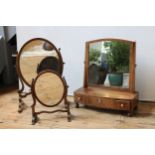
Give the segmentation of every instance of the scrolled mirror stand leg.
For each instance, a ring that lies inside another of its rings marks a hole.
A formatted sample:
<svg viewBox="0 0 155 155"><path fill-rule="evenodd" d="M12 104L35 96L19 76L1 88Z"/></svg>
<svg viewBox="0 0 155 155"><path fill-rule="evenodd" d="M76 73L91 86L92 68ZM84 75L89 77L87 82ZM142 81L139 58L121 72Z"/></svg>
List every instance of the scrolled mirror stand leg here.
<svg viewBox="0 0 155 155"><path fill-rule="evenodd" d="M65 104L65 108L67 109L67 116L68 122L71 122L72 116L71 112L70 111L70 103L67 99L67 97L65 97L65 102L64 100Z"/></svg>
<svg viewBox="0 0 155 155"><path fill-rule="evenodd" d="M39 120L39 119L36 113L35 112L32 116L32 125L35 125Z"/></svg>
<svg viewBox="0 0 155 155"><path fill-rule="evenodd" d="M36 100L33 98L33 105L31 106L32 110L32 125L35 125L39 120L39 119L35 111Z"/></svg>
<svg viewBox="0 0 155 155"><path fill-rule="evenodd" d="M25 108L25 103L23 102L21 93L19 93L19 101L18 112L21 113Z"/></svg>
<svg viewBox="0 0 155 155"><path fill-rule="evenodd" d="M32 125L35 125L39 121L39 119L36 113L35 113L35 103L36 103L36 101L34 101L33 105L31 106L32 107ZM34 99L35 100L35 99Z"/></svg>
<svg viewBox="0 0 155 155"><path fill-rule="evenodd" d="M19 92L19 104L18 111L20 114L23 110L27 109L27 105L25 103L22 99L23 98L28 97L26 96L31 95L31 92L27 93Z"/></svg>
<svg viewBox="0 0 155 155"><path fill-rule="evenodd" d="M32 113L32 125L35 125L38 121L39 119L35 111L36 100L34 95L33 88L31 88L31 93L32 91L31 95L32 93L33 104L31 105ZM34 83L34 78L32 81L32 87Z"/></svg>
<svg viewBox="0 0 155 155"><path fill-rule="evenodd" d="M63 79L65 86L66 89L64 101L65 107L67 109L67 113L68 117L67 115L68 122L71 122L72 116L71 112L70 111L70 103L67 99L68 89L69 85L68 87L65 77L63 77Z"/></svg>
<svg viewBox="0 0 155 155"><path fill-rule="evenodd" d="M21 113L24 109L28 108L27 107L23 100L21 99L24 98L28 95L32 93L23 93L24 87L24 85L21 79L19 78L21 85L21 89L18 90L19 100L18 112Z"/></svg>

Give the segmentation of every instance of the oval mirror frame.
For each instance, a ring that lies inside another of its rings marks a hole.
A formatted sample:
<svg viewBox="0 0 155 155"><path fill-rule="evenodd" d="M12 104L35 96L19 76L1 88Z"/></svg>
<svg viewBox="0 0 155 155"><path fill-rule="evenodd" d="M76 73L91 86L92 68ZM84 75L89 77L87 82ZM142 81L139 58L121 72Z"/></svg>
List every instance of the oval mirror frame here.
<svg viewBox="0 0 155 155"><path fill-rule="evenodd" d="M90 86L93 87L98 87L110 89L117 89L121 90L125 91L124 90L132 92L135 92L135 65L136 67L135 62L135 57L136 43L135 41L131 41L122 39L110 38L103 38L105 39L100 39L89 41L88 40L85 44L85 60L84 77L84 88L86 88ZM103 42L106 41L115 41L122 42L130 44L130 48L129 63L129 81L128 88L115 87L111 86L109 87L108 85L108 87L103 85L93 84L89 84L89 70L88 72L89 66L89 49L90 45L98 42Z"/></svg>
<svg viewBox="0 0 155 155"><path fill-rule="evenodd" d="M54 107L60 104L65 97L65 96L67 92L67 86L65 82L61 76L56 72L51 70L45 70L47 71L40 72L34 80L33 83L32 87L33 91L32 91L35 98L36 98L38 102L44 106L49 107ZM51 99L49 96L51 102L53 98L53 95L52 94L47 87L43 85L45 84L42 85L42 83L45 79L46 82L48 79L52 80L50 85L49 86L50 81L49 80L47 84L50 88L53 87L54 87L54 92L55 90L57 91L56 92L56 94L59 90L57 90L56 89L56 87L59 89L61 89L60 87L57 87L57 83L58 84L57 82L55 86L55 82L54 84L53 81L52 75L55 78L57 78L57 80L62 87L61 93L57 96L57 94L55 95L58 97L59 97L56 102L51 104L52 105L45 103L47 101L45 98L46 101L45 102L42 100L45 100L42 98L47 97L47 99L50 92L51 94ZM38 89L40 92L42 88L44 91L44 93L41 93L42 97L40 97L38 91L37 93ZM43 87L42 86L47 88L45 89L40 87ZM47 75L47 80L45 76ZM41 81L38 80L42 79L41 80ZM46 89L47 93L45 91Z"/></svg>
<svg viewBox="0 0 155 155"><path fill-rule="evenodd" d="M32 42L37 41L42 41L46 43L49 43L47 44L51 46L47 46L47 45L42 48L46 48L47 51L52 50L49 48L53 47L53 48L57 54L59 62L59 72L61 76L63 72L63 65L64 65L62 57L59 49L57 49L55 45L48 40L43 38L34 38L29 40L25 43L24 43L19 52L17 56L16 64L17 68L17 72L20 79L21 77L21 79L27 86L31 87L31 83L27 81L23 74L22 73L20 64L20 60L22 55L22 53L25 47L32 43ZM36 71L37 73L37 69L36 67ZM34 76L32 79L35 78Z"/></svg>

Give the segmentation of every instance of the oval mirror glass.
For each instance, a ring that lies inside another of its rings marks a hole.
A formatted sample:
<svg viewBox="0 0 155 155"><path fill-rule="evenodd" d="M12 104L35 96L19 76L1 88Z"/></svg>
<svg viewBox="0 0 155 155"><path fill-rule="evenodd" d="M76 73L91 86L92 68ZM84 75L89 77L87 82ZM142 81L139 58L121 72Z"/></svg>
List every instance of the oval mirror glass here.
<svg viewBox="0 0 155 155"><path fill-rule="evenodd" d="M44 105L48 106L52 106L56 105L61 102L64 96L65 92L65 87L63 81L59 75L53 72L47 72L49 71L45 72L40 74L35 81L34 88L35 95L38 100Z"/></svg>
<svg viewBox="0 0 155 155"><path fill-rule="evenodd" d="M40 72L45 70L47 69L51 69L58 72L60 74L62 74L62 67L63 65L61 56L59 52L55 46L50 42L47 40L40 38L36 38L38 39L33 39L24 44L19 53L19 68L20 74L23 80L26 84L30 86L32 81Z"/></svg>

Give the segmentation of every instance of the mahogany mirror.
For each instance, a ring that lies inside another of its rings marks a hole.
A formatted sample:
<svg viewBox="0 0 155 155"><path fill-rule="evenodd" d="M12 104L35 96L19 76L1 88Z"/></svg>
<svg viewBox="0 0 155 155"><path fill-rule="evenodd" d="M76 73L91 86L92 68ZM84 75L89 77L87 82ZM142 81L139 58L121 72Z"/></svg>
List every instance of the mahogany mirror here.
<svg viewBox="0 0 155 155"><path fill-rule="evenodd" d="M31 90L28 91L30 92L24 92L25 86L31 87L32 79L35 79L39 73L45 70L50 69L55 71L59 74L62 75L63 69L63 62L59 49L56 48L54 44L47 40L42 38L35 38L26 42L21 48L18 54L17 59L17 70L19 78L19 79L21 82L21 88L19 91L19 112L22 112L24 103L22 99L22 98L27 96L27 95L31 94Z"/></svg>
<svg viewBox="0 0 155 155"><path fill-rule="evenodd" d="M98 108L118 110L127 111L129 116L132 116L134 112L138 106L138 94L135 90L135 56L136 42L120 39L108 38L100 39L86 42L85 59L84 85L84 86L78 89L74 93L74 99L77 107L79 107L79 103L85 104L85 105Z"/></svg>
<svg viewBox="0 0 155 155"><path fill-rule="evenodd" d="M49 64L50 64L49 68L47 67L43 67L46 69L50 69L50 66L53 70L55 65L55 71L57 70L61 75L62 73L63 65L62 58L59 51L52 43L47 40L40 38L35 38L37 39L33 39L25 43L22 47L19 53L18 60L19 72L24 83L28 85L29 86L31 85L32 79L36 77L38 73L37 72L38 65L44 60L44 61L46 60L48 65ZM53 67L52 65L53 60L57 61L57 65L56 62L54 64L53 62ZM40 69L38 70L42 70L44 69ZM41 68L40 66L39 68Z"/></svg>
<svg viewBox="0 0 155 155"><path fill-rule="evenodd" d="M32 120L32 124L35 124L38 120L37 114L46 113L63 112L67 112L68 116L68 121L72 120L71 119L71 116L69 107L69 103L67 100L67 89L68 87L66 82L64 78L63 78L56 72L50 70L46 70L38 74L38 75L33 81L31 89L32 89L32 93L33 101L34 101L32 107L32 116L33 116ZM46 110L39 111L37 110L36 112L36 107L38 103L39 103L43 106L51 108L56 106L60 108L57 109L52 111L44 111ZM64 107L63 108L59 106L60 103L64 103ZM38 102L36 102L37 100Z"/></svg>
<svg viewBox="0 0 155 155"><path fill-rule="evenodd" d="M62 80L61 77L56 74L49 72L47 72L43 74L42 75L37 77L35 81L34 88L35 95L38 100L39 101L44 105L51 107L61 102L64 96L65 92L65 85Z"/></svg>

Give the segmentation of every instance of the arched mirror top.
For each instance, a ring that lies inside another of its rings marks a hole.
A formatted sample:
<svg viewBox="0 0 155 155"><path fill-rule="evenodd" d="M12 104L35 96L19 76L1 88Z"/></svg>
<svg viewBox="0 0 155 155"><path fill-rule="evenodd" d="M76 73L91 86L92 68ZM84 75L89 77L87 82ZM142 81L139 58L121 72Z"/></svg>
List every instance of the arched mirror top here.
<svg viewBox="0 0 155 155"><path fill-rule="evenodd" d="M86 53L85 58L86 56L85 65L85 76L84 87L93 86L116 89L130 90L133 91L134 89L134 78L135 56L135 42L133 41L126 40L122 39L108 38L103 38L105 39L100 39L89 41L86 42Z"/></svg>
<svg viewBox="0 0 155 155"><path fill-rule="evenodd" d="M120 42L133 43L137 43L134 41L122 39L112 38L102 38L100 39L99 39L88 41L85 43L88 44L97 42L108 41L116 41Z"/></svg>
<svg viewBox="0 0 155 155"><path fill-rule="evenodd" d="M17 60L18 71L21 78L28 86L31 86L32 79L34 79L37 75L37 74L46 69L51 69L57 72L61 75L62 75L63 67L63 62L62 57L59 50L58 50L54 44L47 40L42 38L35 38L26 42L21 48L18 55Z"/></svg>

